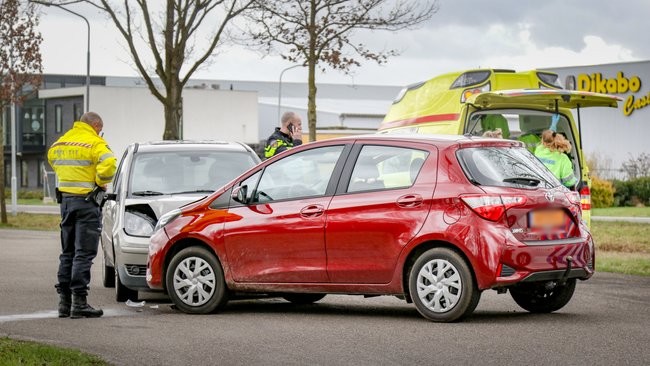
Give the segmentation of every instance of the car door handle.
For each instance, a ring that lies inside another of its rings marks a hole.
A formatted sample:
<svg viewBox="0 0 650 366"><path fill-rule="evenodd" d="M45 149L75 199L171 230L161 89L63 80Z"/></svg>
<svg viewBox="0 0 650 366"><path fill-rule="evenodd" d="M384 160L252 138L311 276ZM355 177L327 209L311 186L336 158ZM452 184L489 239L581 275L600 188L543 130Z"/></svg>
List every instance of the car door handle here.
<svg viewBox="0 0 650 366"><path fill-rule="evenodd" d="M302 217L317 217L323 215L324 211L324 207L321 205L310 205L301 209L300 213Z"/></svg>
<svg viewBox="0 0 650 366"><path fill-rule="evenodd" d="M414 194L408 194L410 195L405 195L398 198L397 201L397 205L401 207L416 207L422 204L423 200L423 199L420 195Z"/></svg>

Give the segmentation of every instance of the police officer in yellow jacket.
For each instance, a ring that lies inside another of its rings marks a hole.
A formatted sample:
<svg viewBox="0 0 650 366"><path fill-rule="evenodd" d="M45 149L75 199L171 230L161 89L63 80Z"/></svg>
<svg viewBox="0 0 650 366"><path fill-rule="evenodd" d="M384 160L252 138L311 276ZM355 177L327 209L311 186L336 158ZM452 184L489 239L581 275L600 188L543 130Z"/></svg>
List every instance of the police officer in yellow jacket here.
<svg viewBox="0 0 650 366"><path fill-rule="evenodd" d="M60 254L56 288L60 296L59 307L59 317L81 318L86 317L99 317L103 315L103 310L92 308L86 301L91 276L90 271L93 260L97 254L101 222L100 208L96 201L90 197L96 187L104 189L112 180L116 170L116 159L103 138L99 135L103 128L103 121L97 113L87 112L60 138L48 150L48 159L58 178L58 187L60 199L61 223L61 239L62 253Z"/></svg>
<svg viewBox="0 0 650 366"><path fill-rule="evenodd" d="M283 114L281 120L281 127L275 129L272 135L268 138L265 146L264 155L267 159L281 152L302 144L302 122L299 116L294 112L288 111Z"/></svg>

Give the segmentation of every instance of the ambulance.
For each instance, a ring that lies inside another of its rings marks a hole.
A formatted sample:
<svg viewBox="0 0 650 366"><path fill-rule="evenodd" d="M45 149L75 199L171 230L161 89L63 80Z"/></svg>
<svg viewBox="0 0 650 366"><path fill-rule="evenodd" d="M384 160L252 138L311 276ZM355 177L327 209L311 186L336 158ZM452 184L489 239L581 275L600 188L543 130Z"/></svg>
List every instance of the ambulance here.
<svg viewBox="0 0 650 366"><path fill-rule="evenodd" d="M617 108L620 97L604 94L564 89L556 73L537 70L519 72L501 69L478 69L450 73L438 76L426 81L407 86L400 91L378 129L379 133L455 134L477 136L492 134L499 129L503 138L522 141L532 152L541 139L540 134L550 127L553 119L558 120L556 131L564 135L571 143L572 149L569 155L574 167L574 172L579 181L575 188L580 194L584 220L589 226L591 214L590 179L582 144L580 112L583 108L600 107Z"/></svg>

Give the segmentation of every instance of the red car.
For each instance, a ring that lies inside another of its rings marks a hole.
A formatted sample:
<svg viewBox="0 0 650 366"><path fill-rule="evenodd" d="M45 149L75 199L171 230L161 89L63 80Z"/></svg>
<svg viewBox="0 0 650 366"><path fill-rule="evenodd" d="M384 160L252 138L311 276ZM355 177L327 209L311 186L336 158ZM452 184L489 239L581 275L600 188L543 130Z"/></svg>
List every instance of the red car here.
<svg viewBox="0 0 650 366"><path fill-rule="evenodd" d="M150 241L147 278L149 287L166 291L179 310L188 313L207 313L220 310L233 294L251 293L278 296L295 303L313 303L328 294L393 295L414 303L418 311L430 321L455 321L473 312L483 290L509 291L519 305L530 312L552 312L565 306L573 295L577 279L588 279L594 272L594 243L581 218L579 194L568 190L518 141L457 136L366 135L315 142L296 147L256 166L206 198L162 216Z"/></svg>

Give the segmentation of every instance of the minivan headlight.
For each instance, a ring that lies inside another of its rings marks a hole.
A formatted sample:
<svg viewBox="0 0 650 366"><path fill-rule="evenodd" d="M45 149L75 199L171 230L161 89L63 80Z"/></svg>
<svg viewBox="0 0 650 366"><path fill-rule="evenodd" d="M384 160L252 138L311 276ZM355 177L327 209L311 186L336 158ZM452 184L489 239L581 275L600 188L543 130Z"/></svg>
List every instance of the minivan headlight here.
<svg viewBox="0 0 650 366"><path fill-rule="evenodd" d="M137 212L126 211L124 218L124 231L129 235L133 236L148 237L153 234L155 221L148 216Z"/></svg>
<svg viewBox="0 0 650 366"><path fill-rule="evenodd" d="M169 223L176 219L181 214L181 210L179 209L174 209L161 216L156 225L153 231L155 232L161 229Z"/></svg>

